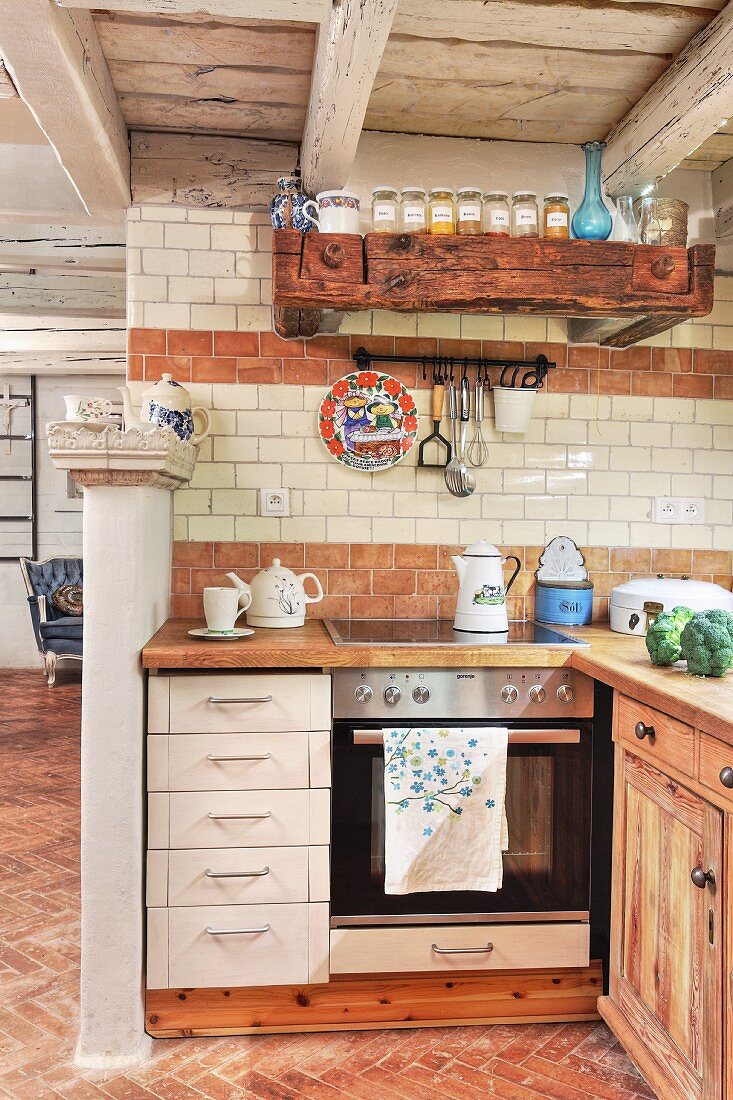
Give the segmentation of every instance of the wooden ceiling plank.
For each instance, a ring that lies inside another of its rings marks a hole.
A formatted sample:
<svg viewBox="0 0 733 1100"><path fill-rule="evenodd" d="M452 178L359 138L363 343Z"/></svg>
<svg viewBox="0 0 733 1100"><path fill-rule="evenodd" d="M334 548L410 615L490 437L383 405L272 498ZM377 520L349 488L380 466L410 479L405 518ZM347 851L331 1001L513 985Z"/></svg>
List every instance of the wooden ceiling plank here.
<svg viewBox="0 0 733 1100"><path fill-rule="evenodd" d="M120 95L120 102L130 130L170 131L182 133L235 135L240 137L271 138L275 141L299 141L303 132L305 108L284 104L236 103L139 95Z"/></svg>
<svg viewBox="0 0 733 1100"><path fill-rule="evenodd" d="M112 375L124 377L126 372L126 355L122 354L101 352L97 354L72 353L66 352L32 353L0 352L0 375L26 375L30 373L36 376L73 375Z"/></svg>
<svg viewBox="0 0 733 1100"><path fill-rule="evenodd" d="M0 224L0 267L72 271L85 270L125 273L125 244L123 232L105 228L51 225L31 223Z"/></svg>
<svg viewBox="0 0 733 1100"><path fill-rule="evenodd" d="M50 316L62 315L83 318L110 319L124 319L126 315L126 291L124 276L77 277L69 275L32 275L25 273L0 273L0 313L7 317L27 315L37 318L40 313Z"/></svg>
<svg viewBox="0 0 733 1100"><path fill-rule="evenodd" d="M341 0L341 4L332 6L329 16L319 28L308 111L301 150L301 170L306 191L314 194L326 187L343 187L353 163L370 95L397 8L397 0Z"/></svg>
<svg viewBox="0 0 733 1100"><path fill-rule="evenodd" d="M138 63L110 61L109 68L118 94L143 94L182 97L186 99L227 99L252 103L266 103L290 104L305 107L308 99L310 75L232 66L201 66L185 64Z"/></svg>
<svg viewBox="0 0 733 1100"><path fill-rule="evenodd" d="M88 213L102 217L116 215L130 202L129 179L129 156L127 131L91 16L88 12L72 12L63 10L45 0L0 0L0 52L19 92L44 132Z"/></svg>
<svg viewBox="0 0 733 1100"><path fill-rule="evenodd" d="M687 157L697 156L696 150L719 129L721 122L733 116L733 69L730 60L733 55L733 4L729 4L716 18L693 38L671 66L632 109L609 133L604 158L603 171L606 190L610 196L639 192L655 180L663 177Z"/></svg>
<svg viewBox="0 0 733 1100"><path fill-rule="evenodd" d="M196 14L203 13L215 16L264 20L286 20L296 22L318 23L327 15L329 0L105 0L100 4L100 0L55 0L59 6L87 9L103 8L110 11L136 12L147 15L168 14Z"/></svg>
<svg viewBox="0 0 733 1100"><path fill-rule="evenodd" d="M716 237L723 238L733 236L733 159L729 159L713 171L711 177L713 206Z"/></svg>
<svg viewBox="0 0 733 1100"><path fill-rule="evenodd" d="M607 124L589 124L575 119L561 122L501 120L486 119L482 121L467 120L457 116L444 120L432 114L407 114L403 112L379 112L368 109L363 126L366 130L435 136L458 137L520 141L578 144L588 140L602 140L607 130Z"/></svg>
<svg viewBox="0 0 733 1100"><path fill-rule="evenodd" d="M1 58L0 59L0 99L10 99L18 97L18 92Z"/></svg>

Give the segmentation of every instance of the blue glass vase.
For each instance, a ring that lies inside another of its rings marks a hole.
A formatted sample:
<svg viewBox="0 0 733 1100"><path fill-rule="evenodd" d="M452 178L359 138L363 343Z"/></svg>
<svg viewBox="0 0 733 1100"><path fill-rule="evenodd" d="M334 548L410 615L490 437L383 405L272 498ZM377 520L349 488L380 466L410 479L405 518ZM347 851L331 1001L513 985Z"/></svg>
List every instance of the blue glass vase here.
<svg viewBox="0 0 733 1100"><path fill-rule="evenodd" d="M591 240L606 240L610 236L613 225L613 218L604 203L601 188L601 166L602 152L605 147L605 142L594 141L583 144L586 165L585 190L583 200L572 218L572 233L575 238Z"/></svg>

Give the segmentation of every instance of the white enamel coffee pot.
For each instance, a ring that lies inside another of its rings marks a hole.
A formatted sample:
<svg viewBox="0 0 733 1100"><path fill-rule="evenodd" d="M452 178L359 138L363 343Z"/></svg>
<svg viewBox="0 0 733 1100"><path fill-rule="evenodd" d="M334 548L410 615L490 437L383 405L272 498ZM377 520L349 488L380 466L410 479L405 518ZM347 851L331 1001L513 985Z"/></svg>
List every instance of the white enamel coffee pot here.
<svg viewBox="0 0 733 1100"><path fill-rule="evenodd" d="M481 540L466 549L463 556L453 556L452 560L459 579L459 588L454 627L456 631L479 634L506 634L508 630L508 619L506 605L506 596L521 568L520 560L513 554L503 558L496 546ZM504 585L503 566L509 560L516 562L516 567L508 583Z"/></svg>
<svg viewBox="0 0 733 1100"><path fill-rule="evenodd" d="M251 596L251 602L247 612L247 621L250 626L282 628L303 626L305 621L305 609L307 604L320 602L324 595L320 581L314 573L297 574L281 564L280 558L274 558L271 565L257 574L249 585L232 572L226 575L240 592L240 604L244 604L246 597ZM317 589L316 596L310 596L305 592L304 581L309 578L313 580Z"/></svg>

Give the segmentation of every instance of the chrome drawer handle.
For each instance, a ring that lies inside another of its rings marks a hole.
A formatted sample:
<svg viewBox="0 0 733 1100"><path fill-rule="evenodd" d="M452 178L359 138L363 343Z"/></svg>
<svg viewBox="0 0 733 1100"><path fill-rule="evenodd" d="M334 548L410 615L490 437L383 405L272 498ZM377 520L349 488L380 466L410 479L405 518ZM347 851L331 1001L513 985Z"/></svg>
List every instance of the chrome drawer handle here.
<svg viewBox="0 0 733 1100"><path fill-rule="evenodd" d="M270 702L274 699L272 695L258 697L235 697L227 698L210 696L207 701L212 704L234 704L265 703Z"/></svg>
<svg viewBox="0 0 733 1100"><path fill-rule="evenodd" d="M254 755L224 755L208 754L207 759L212 762L243 761L263 761L271 758L271 752L266 754Z"/></svg>
<svg viewBox="0 0 733 1100"><path fill-rule="evenodd" d="M485 947L469 948L442 948L432 943L432 951L438 954L464 954L489 953L493 951L493 943L489 942Z"/></svg>
<svg viewBox="0 0 733 1100"><path fill-rule="evenodd" d="M212 820L229 820L252 819L265 819L271 817L271 811L266 811L262 813L236 814L218 814L211 812L208 813L208 818Z"/></svg>
<svg viewBox="0 0 733 1100"><path fill-rule="evenodd" d="M261 934L270 931L270 923L260 927L246 928L222 929L217 929L210 926L205 929L206 934L214 936L250 934Z"/></svg>
<svg viewBox="0 0 733 1100"><path fill-rule="evenodd" d="M228 878L255 877L267 876L270 872L270 867L266 867L260 871L237 872L216 872L210 869L205 870L205 876L213 879Z"/></svg>

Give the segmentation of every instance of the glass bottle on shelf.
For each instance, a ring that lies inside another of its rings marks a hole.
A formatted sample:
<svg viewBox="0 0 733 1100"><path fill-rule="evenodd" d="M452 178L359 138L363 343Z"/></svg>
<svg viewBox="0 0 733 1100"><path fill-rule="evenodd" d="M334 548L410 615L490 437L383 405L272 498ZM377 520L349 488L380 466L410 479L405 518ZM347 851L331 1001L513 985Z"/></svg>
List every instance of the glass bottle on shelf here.
<svg viewBox="0 0 733 1100"><path fill-rule="evenodd" d="M618 196L615 201L617 210L613 236L616 242L639 243L639 229L633 212L633 195Z"/></svg>
<svg viewBox="0 0 733 1100"><path fill-rule="evenodd" d="M403 233L427 233L427 193L424 189L415 187L402 188L401 194L400 215L400 228Z"/></svg>
<svg viewBox="0 0 733 1100"><path fill-rule="evenodd" d="M511 225L511 236L516 237L539 237L537 196L535 191L524 190L514 192L512 196Z"/></svg>
<svg viewBox="0 0 733 1100"><path fill-rule="evenodd" d="M376 232L384 232L393 233L397 231L398 225L397 211L399 202L396 190L384 184L375 188L372 193L372 230Z"/></svg>
<svg viewBox="0 0 733 1100"><path fill-rule="evenodd" d="M544 201L543 219L544 223L544 237L551 239L569 239L570 208L568 195L560 192L551 192L545 196Z"/></svg>
<svg viewBox="0 0 733 1100"><path fill-rule="evenodd" d="M474 187L460 187L457 192L457 214L456 233L460 235L480 235L482 231L482 192L480 188Z"/></svg>
<svg viewBox="0 0 733 1100"><path fill-rule="evenodd" d="M658 200L656 196L646 196L641 199L639 218L639 239L642 244L653 245L661 245L661 227L658 210Z"/></svg>
<svg viewBox="0 0 733 1100"><path fill-rule="evenodd" d="M485 234L492 236L510 236L510 212L507 191L493 190L485 193L483 199L483 230Z"/></svg>
<svg viewBox="0 0 733 1100"><path fill-rule="evenodd" d="M611 235L613 220L603 200L601 185L601 168L602 152L605 147L605 142L593 141L582 145L585 155L585 189L582 203L575 212L572 221L572 232L577 239L597 240L605 240Z"/></svg>
<svg viewBox="0 0 733 1100"><path fill-rule="evenodd" d="M438 187L430 190L429 195L429 223L428 230L429 234L450 235L455 235L455 213L454 192L448 187Z"/></svg>

